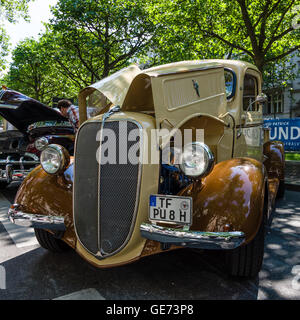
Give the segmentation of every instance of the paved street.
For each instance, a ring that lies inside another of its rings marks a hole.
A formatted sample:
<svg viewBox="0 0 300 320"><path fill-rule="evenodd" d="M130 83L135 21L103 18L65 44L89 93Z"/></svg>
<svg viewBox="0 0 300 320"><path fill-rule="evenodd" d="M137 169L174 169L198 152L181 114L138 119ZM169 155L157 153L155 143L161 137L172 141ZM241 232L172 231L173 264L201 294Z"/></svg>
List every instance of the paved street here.
<svg viewBox="0 0 300 320"><path fill-rule="evenodd" d="M286 161L285 164L285 182L293 186L299 186L300 188L300 161Z"/></svg>
<svg viewBox="0 0 300 320"><path fill-rule="evenodd" d="M14 185L0 194L0 272L6 271L6 289L2 289L0 284L0 300L11 299L92 299L96 300L111 299L153 299L157 300L172 299L300 299L300 282L297 277L300 273L295 266L300 265L300 192L287 191L285 199L278 201L274 215L271 228L268 232L266 240L266 249L263 268L257 279L244 281L233 279L227 276L222 267L222 254L218 252L200 252L193 250L181 250L145 258L135 263L122 267L105 270L96 269L83 260L73 251L63 254L53 254L39 247L31 230L16 227L9 222L6 217L7 208L13 200L18 185Z"/></svg>

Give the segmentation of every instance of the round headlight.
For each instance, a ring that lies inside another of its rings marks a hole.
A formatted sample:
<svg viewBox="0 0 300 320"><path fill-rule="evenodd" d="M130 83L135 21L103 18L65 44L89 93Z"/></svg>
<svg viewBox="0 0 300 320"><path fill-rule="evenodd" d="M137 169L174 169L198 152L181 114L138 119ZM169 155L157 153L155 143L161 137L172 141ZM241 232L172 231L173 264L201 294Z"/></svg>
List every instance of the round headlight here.
<svg viewBox="0 0 300 320"><path fill-rule="evenodd" d="M63 147L59 145L53 144L51 144L42 151L40 159L41 164L43 168L47 173L52 174L56 174L61 172L65 170L69 164L70 162L70 157L68 151Z"/></svg>
<svg viewBox="0 0 300 320"><path fill-rule="evenodd" d="M190 177L200 178L208 175L211 171L214 165L214 158L213 154L207 145L203 143L199 142L193 142L188 144L184 146L184 151L181 156L180 167L184 174Z"/></svg>
<svg viewBox="0 0 300 320"><path fill-rule="evenodd" d="M40 151L44 150L48 145L49 143L47 138L45 137L41 137L37 139L34 143L36 149Z"/></svg>

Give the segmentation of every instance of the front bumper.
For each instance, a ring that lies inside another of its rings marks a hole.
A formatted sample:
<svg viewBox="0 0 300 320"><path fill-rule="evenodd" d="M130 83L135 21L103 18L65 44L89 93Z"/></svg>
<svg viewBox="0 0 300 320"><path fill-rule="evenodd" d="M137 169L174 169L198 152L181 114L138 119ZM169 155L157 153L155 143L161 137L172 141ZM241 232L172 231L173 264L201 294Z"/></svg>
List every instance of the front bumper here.
<svg viewBox="0 0 300 320"><path fill-rule="evenodd" d="M245 234L239 231L231 232L211 232L189 231L182 230L178 229L170 228L163 227L146 223L143 223L140 228L141 234L144 238L151 240L157 241L164 244L180 246L201 249L233 249L241 245L245 239Z"/></svg>
<svg viewBox="0 0 300 320"><path fill-rule="evenodd" d="M33 169L27 170L23 170L5 169L0 169L0 181L4 181L8 183L10 183L14 181L23 181L26 177L32 170Z"/></svg>
<svg viewBox="0 0 300 320"><path fill-rule="evenodd" d="M20 157L20 159L13 159L12 156L7 156L7 158L5 159L0 159L0 181L5 181L9 183L13 181L23 181L28 174L38 165L40 164L39 157L38 158L35 154L29 153L25 153L25 155Z"/></svg>
<svg viewBox="0 0 300 320"><path fill-rule="evenodd" d="M11 222L19 226L28 227L44 229L55 231L65 231L66 229L63 217L55 216L49 216L22 212L19 208L19 206L15 204L16 205L12 205L8 212L8 216Z"/></svg>

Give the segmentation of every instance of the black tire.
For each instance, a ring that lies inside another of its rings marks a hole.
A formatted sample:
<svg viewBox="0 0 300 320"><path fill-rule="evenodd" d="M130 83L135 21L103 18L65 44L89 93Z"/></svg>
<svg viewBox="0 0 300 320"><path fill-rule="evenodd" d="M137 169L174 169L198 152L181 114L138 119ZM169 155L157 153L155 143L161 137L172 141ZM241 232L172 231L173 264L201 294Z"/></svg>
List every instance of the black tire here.
<svg viewBox="0 0 300 320"><path fill-rule="evenodd" d="M9 183L5 181L0 181L0 189L3 189L7 187Z"/></svg>
<svg viewBox="0 0 300 320"><path fill-rule="evenodd" d="M69 250L70 248L65 242L59 239L55 238L55 236L45 230L41 229L34 229L35 231L35 235L39 243L43 248L56 253L61 253Z"/></svg>
<svg viewBox="0 0 300 320"><path fill-rule="evenodd" d="M285 184L284 180L280 180L280 181L277 193L276 198L279 199L283 198L285 194Z"/></svg>
<svg viewBox="0 0 300 320"><path fill-rule="evenodd" d="M264 215L260 227L255 237L251 242L247 244L232 250L225 251L225 261L227 269L230 275L235 277L252 278L256 277L261 269L263 261L264 251L264 247L266 219L266 214L265 209L263 213Z"/></svg>

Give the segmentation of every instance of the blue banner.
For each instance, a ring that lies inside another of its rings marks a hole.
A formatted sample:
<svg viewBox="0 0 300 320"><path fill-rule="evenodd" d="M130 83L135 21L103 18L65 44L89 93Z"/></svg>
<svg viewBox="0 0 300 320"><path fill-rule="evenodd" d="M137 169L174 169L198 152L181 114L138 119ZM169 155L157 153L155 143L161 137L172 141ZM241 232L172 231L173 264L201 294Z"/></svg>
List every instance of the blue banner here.
<svg viewBox="0 0 300 320"><path fill-rule="evenodd" d="M276 119L264 120L264 126L271 128L270 135L270 140L279 140L283 142L286 151L300 151L300 118L296 118L292 119Z"/></svg>

